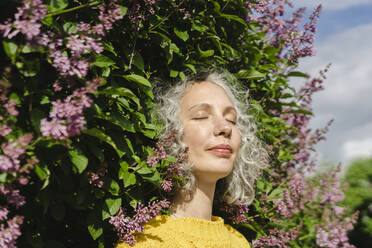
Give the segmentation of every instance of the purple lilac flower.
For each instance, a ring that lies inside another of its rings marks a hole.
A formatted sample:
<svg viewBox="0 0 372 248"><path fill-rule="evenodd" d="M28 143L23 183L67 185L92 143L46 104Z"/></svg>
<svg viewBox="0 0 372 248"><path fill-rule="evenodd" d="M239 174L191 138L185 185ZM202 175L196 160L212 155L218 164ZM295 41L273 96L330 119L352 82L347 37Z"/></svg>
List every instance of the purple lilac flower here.
<svg viewBox="0 0 372 248"><path fill-rule="evenodd" d="M164 180L161 184L162 189L167 192L171 192L172 191L172 187L173 185L171 180Z"/></svg>
<svg viewBox="0 0 372 248"><path fill-rule="evenodd" d="M354 213L353 216L345 218L346 219L342 220L333 217L329 215L324 216L325 224L320 226L317 230L316 237L316 242L319 247L335 248L342 247L348 247L352 248L356 247L352 245L348 242L349 240L347 234L347 232L353 229L353 225L356 221L358 213Z"/></svg>
<svg viewBox="0 0 372 248"><path fill-rule="evenodd" d="M228 204L224 203L220 208L220 210L226 213L227 213L229 219L235 224L244 223L248 221L246 214L247 214L249 210L248 205L245 205L240 203L236 205L232 206Z"/></svg>
<svg viewBox="0 0 372 248"><path fill-rule="evenodd" d="M275 228L270 230L270 235L268 236L264 236L252 242L253 247L260 247L264 248L269 247L279 247L284 248L291 247L287 244L291 241L296 239L299 234L300 225L296 227L288 231Z"/></svg>
<svg viewBox="0 0 372 248"><path fill-rule="evenodd" d="M17 112L19 111L15 108L17 104L16 100L12 99L11 99L6 103L5 102L4 106L7 111L10 115L17 116L19 112Z"/></svg>
<svg viewBox="0 0 372 248"><path fill-rule="evenodd" d="M12 130L12 129L5 124L4 124L0 126L0 136L3 136L4 137L9 134Z"/></svg>
<svg viewBox="0 0 372 248"><path fill-rule="evenodd" d="M25 200L25 199L21 194L20 196L20 191L17 189L12 189L10 193L9 195L8 193L8 204L10 204L18 208L22 206L26 203Z"/></svg>
<svg viewBox="0 0 372 248"><path fill-rule="evenodd" d="M136 214L132 218L128 216L124 209L120 208L119 212L114 216L111 217L109 221L114 227L118 235L120 241L124 241L131 245L135 245L134 232L144 232L144 225L151 219L155 217L159 214L162 209L169 207L169 201L165 200L157 201L150 202L146 207L142 203L138 203L136 208L134 208Z"/></svg>
<svg viewBox="0 0 372 248"><path fill-rule="evenodd" d="M154 150L154 155L147 158L147 165L151 167L152 167L156 164L162 159L168 158L167 157L168 155L164 146L162 142L158 142L156 143L156 147Z"/></svg>
<svg viewBox="0 0 372 248"><path fill-rule="evenodd" d="M89 184L93 185L99 188L102 188L104 184L103 180L102 179L105 175L107 172L107 165L106 165L99 167L99 168L96 173L91 171L89 171L87 172L88 180Z"/></svg>
<svg viewBox="0 0 372 248"><path fill-rule="evenodd" d="M97 89L101 82L101 79L97 78L89 82L86 83L86 87L79 88L74 91L72 95L67 97L63 102L59 99L53 102L52 103L53 107L51 112L49 113L50 121L46 119L41 119L41 132L43 136L50 136L55 139L60 140L79 134L83 129L86 122L83 116L84 109L88 108L92 105L92 100L87 94L92 93Z"/></svg>
<svg viewBox="0 0 372 248"><path fill-rule="evenodd" d="M277 47L282 47L282 57L286 58L295 62L301 57L311 56L315 54L315 49L313 45L316 29L315 25L317 22L321 9L321 5L318 6L309 17L309 22L304 25L303 30L299 29L299 24L300 24L306 9L302 8L297 9L292 15L292 18L284 19L285 9L286 4L293 9L293 4L287 0L259 0L254 3L247 1L246 5L248 10L247 22L255 21L261 25L261 30L265 32L271 44ZM284 46L280 45L284 42Z"/></svg>
<svg viewBox="0 0 372 248"><path fill-rule="evenodd" d="M17 171L20 167L20 163L19 159L25 152L25 146L29 144L30 143L32 139L32 135L30 134L26 134L16 139L18 140L9 139L7 143L2 143L1 147L3 151L4 155L0 155L0 171L4 172Z"/></svg>
<svg viewBox="0 0 372 248"><path fill-rule="evenodd" d="M41 26L41 21L45 16L47 12L47 9L41 0L24 0L22 6L17 8L17 12L14 16L14 20L8 19L4 24L0 24L0 29L3 33L3 36L9 39L13 38L15 36L19 33L25 34L26 39L30 41L39 35Z"/></svg>
<svg viewBox="0 0 372 248"><path fill-rule="evenodd" d="M16 216L12 218L13 219L7 221L7 228L4 224L0 224L0 248L16 248L16 241L21 235L20 226L22 225L23 221L23 217L21 216Z"/></svg>
<svg viewBox="0 0 372 248"><path fill-rule="evenodd" d="M8 209L2 206L0 206L0 222L7 219L7 218L9 211Z"/></svg>

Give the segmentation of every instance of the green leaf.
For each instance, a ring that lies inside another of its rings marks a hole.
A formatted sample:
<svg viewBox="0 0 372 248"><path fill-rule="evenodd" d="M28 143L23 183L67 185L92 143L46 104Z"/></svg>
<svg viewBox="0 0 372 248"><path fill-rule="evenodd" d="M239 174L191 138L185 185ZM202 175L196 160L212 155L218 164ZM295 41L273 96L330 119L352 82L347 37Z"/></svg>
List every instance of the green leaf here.
<svg viewBox="0 0 372 248"><path fill-rule="evenodd" d="M1 183L5 183L6 182L7 174L8 173L0 173L0 181Z"/></svg>
<svg viewBox="0 0 372 248"><path fill-rule="evenodd" d="M107 207L111 216L115 215L118 212L122 202L122 199L120 198L108 198L105 200L105 204Z"/></svg>
<svg viewBox="0 0 372 248"><path fill-rule="evenodd" d="M200 49L199 45L199 43L197 47L201 58L213 56L214 54L214 50L208 49L210 50L206 50L204 51Z"/></svg>
<svg viewBox="0 0 372 248"><path fill-rule="evenodd" d="M95 56L96 60L92 63L90 64L93 66L102 67L100 68L107 67L108 67L115 64L115 62L109 58L101 54L99 54Z"/></svg>
<svg viewBox="0 0 372 248"><path fill-rule="evenodd" d="M170 77L173 77L174 78L178 76L179 71L177 71L170 69Z"/></svg>
<svg viewBox="0 0 372 248"><path fill-rule="evenodd" d="M103 229L101 224L99 225L93 223L93 224L88 225L88 230L90 234L93 239L94 240L95 240L100 237L103 233Z"/></svg>
<svg viewBox="0 0 372 248"><path fill-rule="evenodd" d="M65 9L68 5L68 0L51 0L50 3L50 5L52 9L52 11L60 10Z"/></svg>
<svg viewBox="0 0 372 248"><path fill-rule="evenodd" d="M182 31L178 30L175 26L174 28L174 32L178 37L184 41L187 41L189 39L189 35L187 31Z"/></svg>
<svg viewBox="0 0 372 248"><path fill-rule="evenodd" d="M254 70L243 70L245 69L241 70L237 73L234 75L239 79L255 79L264 78L265 76L266 75L258 71Z"/></svg>
<svg viewBox="0 0 372 248"><path fill-rule="evenodd" d="M112 113L112 118L123 130L128 131L134 133L135 133L135 131L133 123L128 119L120 113L119 113L115 111L115 112Z"/></svg>
<svg viewBox="0 0 372 248"><path fill-rule="evenodd" d="M272 201L281 197L283 189L281 188L276 188L272 191L271 192L268 197L268 201Z"/></svg>
<svg viewBox="0 0 372 248"><path fill-rule="evenodd" d="M40 131L40 123L41 119L48 117L46 116L48 115L41 110L37 108L33 108L30 115L31 121L32 124L34 128L38 131Z"/></svg>
<svg viewBox="0 0 372 248"><path fill-rule="evenodd" d="M189 68L192 72L196 74L197 72L195 66L191 64L184 64L185 66Z"/></svg>
<svg viewBox="0 0 372 248"><path fill-rule="evenodd" d="M4 50L7 55L12 61L14 64L17 52L18 46L16 43L12 42L8 41L10 42L4 40L3 43Z"/></svg>
<svg viewBox="0 0 372 248"><path fill-rule="evenodd" d="M112 195L118 196L119 195L120 187L119 185L115 180L111 179L110 178L108 190Z"/></svg>
<svg viewBox="0 0 372 248"><path fill-rule="evenodd" d="M75 166L77 169L79 174L81 174L86 168L88 164L88 158L83 155L80 151L76 150L70 150L69 153L71 161Z"/></svg>
<svg viewBox="0 0 372 248"><path fill-rule="evenodd" d="M118 177L123 180L123 183L125 188L135 184L136 182L136 178L135 174L131 173L128 171L129 165L124 161L120 163L119 175Z"/></svg>
<svg viewBox="0 0 372 248"><path fill-rule="evenodd" d="M142 179L143 177L144 179L149 181L159 186L160 188L161 180L160 175L158 171L153 171L155 172L149 175L142 175Z"/></svg>
<svg viewBox="0 0 372 248"><path fill-rule="evenodd" d="M93 239L94 240L95 240L101 236L103 234L102 221L101 221L97 212L98 209L96 207L96 209L89 213L87 220L87 227L90 234Z"/></svg>
<svg viewBox="0 0 372 248"><path fill-rule="evenodd" d="M104 154L101 149L98 148L94 142L88 142L87 144L91 153L93 153L96 158L98 158L101 163L103 163L105 158L104 159Z"/></svg>
<svg viewBox="0 0 372 248"><path fill-rule="evenodd" d="M307 78L311 77L307 74L299 71L293 71L291 72L286 76L291 77L299 77Z"/></svg>
<svg viewBox="0 0 372 248"><path fill-rule="evenodd" d="M219 15L221 16L217 16L225 19L226 19L235 21L240 23L246 27L247 29L248 27L248 26L246 22L242 19L239 17L235 15L223 14Z"/></svg>
<svg viewBox="0 0 372 248"><path fill-rule="evenodd" d="M127 14L128 8L124 6L119 6L119 7L121 11L121 16L125 16Z"/></svg>
<svg viewBox="0 0 372 248"><path fill-rule="evenodd" d="M45 188L49 185L50 172L49 168L45 165L41 165L37 164L35 166L35 172L39 178L43 181L44 181L43 186L42 184L41 190Z"/></svg>
<svg viewBox="0 0 372 248"><path fill-rule="evenodd" d="M73 22L67 22L63 24L63 30L67 33L72 34L76 34L77 32L77 24Z"/></svg>
<svg viewBox="0 0 372 248"><path fill-rule="evenodd" d="M151 87L151 83L145 78L139 75L133 74L129 75L122 76L126 79L133 82L143 85L150 87Z"/></svg>
<svg viewBox="0 0 372 248"><path fill-rule="evenodd" d="M134 66L136 66L139 70L144 71L144 61L141 55L138 51L135 51L133 58L133 62L132 62Z"/></svg>
<svg viewBox="0 0 372 248"><path fill-rule="evenodd" d="M124 152L117 148L116 144L112 141L111 137L110 137L104 133L100 130L96 128L91 128L93 129L84 130L83 133L88 134L88 135L96 137L102 141L103 141L111 145L120 157L124 154Z"/></svg>
<svg viewBox="0 0 372 248"><path fill-rule="evenodd" d="M128 98L132 100L139 106L140 106L140 102L138 97L129 89L122 87L107 87L106 89L99 92L100 94L104 94L109 96L116 95L123 96Z"/></svg>

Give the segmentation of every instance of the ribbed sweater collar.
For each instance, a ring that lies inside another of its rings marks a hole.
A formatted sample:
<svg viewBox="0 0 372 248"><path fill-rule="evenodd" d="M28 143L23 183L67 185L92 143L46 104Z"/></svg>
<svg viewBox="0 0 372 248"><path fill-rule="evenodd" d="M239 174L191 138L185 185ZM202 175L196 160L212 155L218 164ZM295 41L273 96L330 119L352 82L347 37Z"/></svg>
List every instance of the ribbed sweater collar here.
<svg viewBox="0 0 372 248"><path fill-rule="evenodd" d="M227 230L224 224L224 220L220 217L216 216L212 216L211 221L206 220L192 217L188 217L176 218L165 215L160 215L156 218L161 221L165 221L167 227L172 229L173 231L180 232L196 237L203 238L218 237L222 237L227 235Z"/></svg>

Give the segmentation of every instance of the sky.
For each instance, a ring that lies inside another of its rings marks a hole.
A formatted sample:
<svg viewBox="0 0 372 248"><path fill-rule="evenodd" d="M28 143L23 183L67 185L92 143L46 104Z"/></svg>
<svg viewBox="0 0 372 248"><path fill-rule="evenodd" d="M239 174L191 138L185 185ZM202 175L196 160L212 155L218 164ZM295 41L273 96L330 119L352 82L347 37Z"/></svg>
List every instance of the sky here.
<svg viewBox="0 0 372 248"><path fill-rule="evenodd" d="M318 71L325 68L327 64L332 63L324 84L325 90L314 94L313 99L313 111L315 116L309 125L314 129L324 127L330 119L335 119L327 135L327 140L319 143L316 147L319 162L341 162L343 166L348 164L357 157L372 156L372 0L294 0L295 7L308 7L309 11L321 3L323 8L318 25L318 30L315 43L317 55L300 60L300 70L316 76ZM304 81L293 80L291 84L296 87Z"/></svg>

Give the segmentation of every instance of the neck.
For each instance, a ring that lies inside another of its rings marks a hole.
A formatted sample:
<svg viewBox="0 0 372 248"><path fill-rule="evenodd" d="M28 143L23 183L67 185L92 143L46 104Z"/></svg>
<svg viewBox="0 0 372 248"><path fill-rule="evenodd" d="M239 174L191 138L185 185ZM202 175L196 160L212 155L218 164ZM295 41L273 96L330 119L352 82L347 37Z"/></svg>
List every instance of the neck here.
<svg viewBox="0 0 372 248"><path fill-rule="evenodd" d="M170 208L171 216L176 218L187 217L193 217L207 220L211 220L212 214L213 201L216 183L207 182L203 182L197 181L196 188L189 199L182 193L177 194Z"/></svg>

